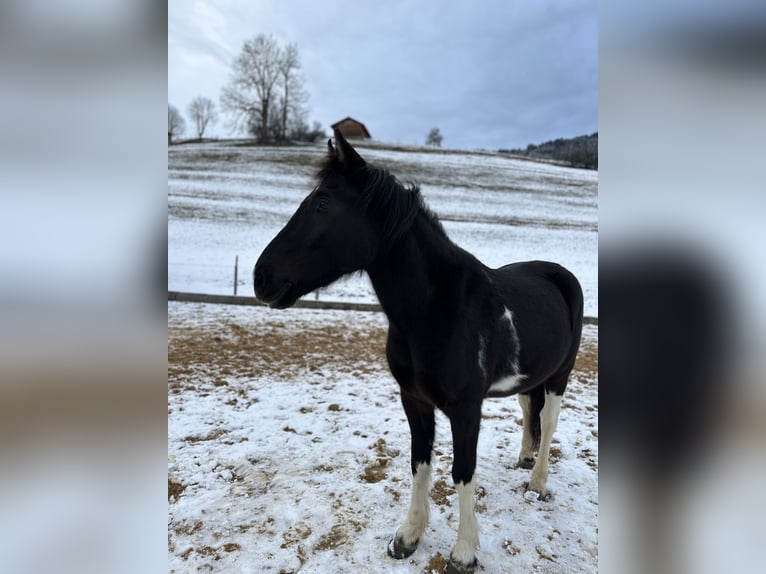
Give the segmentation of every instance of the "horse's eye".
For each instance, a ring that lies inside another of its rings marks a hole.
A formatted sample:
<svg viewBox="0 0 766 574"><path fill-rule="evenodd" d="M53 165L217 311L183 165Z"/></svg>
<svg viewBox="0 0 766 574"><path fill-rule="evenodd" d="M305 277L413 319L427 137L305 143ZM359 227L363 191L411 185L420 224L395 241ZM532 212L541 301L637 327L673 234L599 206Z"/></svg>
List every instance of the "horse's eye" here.
<svg viewBox="0 0 766 574"><path fill-rule="evenodd" d="M321 196L318 200L316 207L316 210L321 212L325 212L328 210L329 204L329 199L325 196Z"/></svg>

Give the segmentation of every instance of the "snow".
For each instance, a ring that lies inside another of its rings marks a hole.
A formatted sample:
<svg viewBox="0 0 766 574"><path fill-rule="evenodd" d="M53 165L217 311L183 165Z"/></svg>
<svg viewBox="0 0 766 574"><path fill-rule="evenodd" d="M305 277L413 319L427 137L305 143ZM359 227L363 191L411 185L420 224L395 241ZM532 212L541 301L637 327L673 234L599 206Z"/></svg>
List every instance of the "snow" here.
<svg viewBox="0 0 766 574"><path fill-rule="evenodd" d="M422 572L448 555L457 538L457 497L450 478L451 444L448 420L437 414L430 525L412 557L397 562L386 555L388 541L406 515L410 494L409 431L395 384L382 357L387 320L381 313L296 309L278 311L262 308L169 302L168 476L169 480L169 567L171 572ZM485 572L597 572L597 496L598 426L597 379L594 371L582 370L573 374L553 441L547 501L524 493L531 471L515 468L521 437L521 410L515 398L486 400L484 407L476 476L476 505L481 547L477 557ZM586 325L582 344L592 349L597 343L598 328ZM280 340L303 344L300 348L272 342Z"/></svg>
<svg viewBox="0 0 766 574"><path fill-rule="evenodd" d="M509 158L499 154L457 153L431 153L417 150L401 151L361 146L359 151L368 161L387 168L403 182L417 182L428 205L438 214L452 240L493 268L515 261L538 259L555 261L570 269L579 278L585 293L585 315L598 316L597 259L597 231L598 227L597 172ZM235 256L239 256L238 293L252 294L251 269L261 252L313 187L314 168L325 152L324 144L304 147L242 147L230 142L170 147L168 173L168 288L172 290L232 294ZM366 276L356 273L321 291L321 299L375 302L375 295Z"/></svg>
<svg viewBox="0 0 766 574"><path fill-rule="evenodd" d="M168 302L168 507L169 566L171 572L438 572L456 541L458 498L451 480L451 443L448 420L438 412L430 501L431 521L414 555L399 562L387 556L386 545L407 514L412 482L409 458L410 437L397 386L386 367L384 352L387 321L382 313L228 306ZM553 496L542 500L524 490L531 471L515 468L521 441L521 410L515 398L486 400L479 443L475 498L481 546L478 556L481 571L492 572L593 572L597 570L598 463L597 326L585 326L583 346L590 358L573 373L553 440L548 488ZM362 157L393 172L403 182L415 181L453 240L492 267L530 258L557 261L573 271L584 287L586 315L597 316L597 173L482 153L442 153L360 146ZM235 256L239 256L239 293L252 294L250 271L259 254L313 187L312 176L325 146L252 147L224 142L171 147L168 168L168 289L231 294ZM365 274L354 274L321 291L321 299L372 302L376 299Z"/></svg>

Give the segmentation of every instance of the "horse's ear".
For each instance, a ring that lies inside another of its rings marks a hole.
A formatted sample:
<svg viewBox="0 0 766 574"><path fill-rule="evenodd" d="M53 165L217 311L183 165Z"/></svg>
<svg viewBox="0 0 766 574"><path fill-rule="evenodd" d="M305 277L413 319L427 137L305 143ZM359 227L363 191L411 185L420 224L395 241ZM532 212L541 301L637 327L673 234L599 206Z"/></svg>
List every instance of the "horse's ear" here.
<svg viewBox="0 0 766 574"><path fill-rule="evenodd" d="M363 167L366 165L365 161L361 158L354 148L347 142L339 130L335 128L334 133L336 147L335 152L336 156L347 169L355 169ZM332 146L331 142L327 143L332 151Z"/></svg>

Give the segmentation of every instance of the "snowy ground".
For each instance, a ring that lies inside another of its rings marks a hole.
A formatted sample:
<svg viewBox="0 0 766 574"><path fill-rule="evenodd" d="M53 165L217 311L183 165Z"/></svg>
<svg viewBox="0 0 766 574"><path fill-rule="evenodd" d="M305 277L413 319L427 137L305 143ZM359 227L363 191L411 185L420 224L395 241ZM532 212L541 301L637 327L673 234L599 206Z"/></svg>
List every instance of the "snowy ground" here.
<svg viewBox="0 0 766 574"><path fill-rule="evenodd" d="M410 492L409 435L396 386L385 365L383 350L387 323L383 314L346 311L283 310L170 302L168 306L168 504L169 568L171 572L273 573L304 572L440 572L455 540L457 520L456 496L450 480L451 450L447 420L438 416L430 524L416 553L400 563L386 556L386 544L406 512ZM521 437L521 411L515 398L486 400L479 444L477 506L481 540L480 561L482 572L597 572L597 470L598 466L597 327L586 326L580 356L566 396L553 446L548 501L525 499L523 485L530 471L515 468Z"/></svg>
<svg viewBox="0 0 766 574"><path fill-rule="evenodd" d="M397 150L360 146L359 151L368 161L387 168L402 181L419 183L426 202L439 216L452 240L494 268L513 261L543 259L558 262L573 271L584 287L586 315L598 316L597 265L597 172L509 158L499 154L457 153L435 153L422 150ZM315 165L325 155L325 144L302 147L257 147L237 145L235 141L170 147L168 161L168 287L172 290L232 294L234 259L239 256L239 294L252 295L251 270L258 256L312 188ZM323 290L319 297L329 300L376 301L367 277L355 275Z"/></svg>

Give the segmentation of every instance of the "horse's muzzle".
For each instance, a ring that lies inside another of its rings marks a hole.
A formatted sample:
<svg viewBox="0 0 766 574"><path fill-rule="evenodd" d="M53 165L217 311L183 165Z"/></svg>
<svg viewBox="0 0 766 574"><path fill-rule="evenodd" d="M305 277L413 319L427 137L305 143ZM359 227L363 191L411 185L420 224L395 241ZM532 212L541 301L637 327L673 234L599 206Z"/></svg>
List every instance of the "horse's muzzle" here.
<svg viewBox="0 0 766 574"><path fill-rule="evenodd" d="M268 269L263 266L256 264L253 273L253 281L255 296L259 299L273 308L283 309L292 306L295 302L297 298L295 284L291 281L285 281L277 282L273 280L273 276Z"/></svg>

